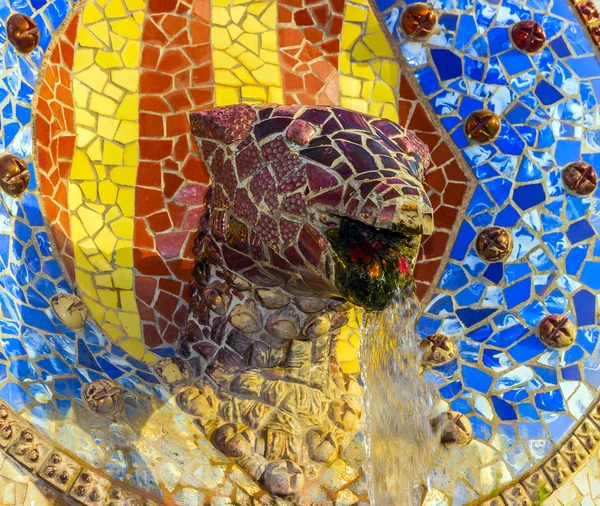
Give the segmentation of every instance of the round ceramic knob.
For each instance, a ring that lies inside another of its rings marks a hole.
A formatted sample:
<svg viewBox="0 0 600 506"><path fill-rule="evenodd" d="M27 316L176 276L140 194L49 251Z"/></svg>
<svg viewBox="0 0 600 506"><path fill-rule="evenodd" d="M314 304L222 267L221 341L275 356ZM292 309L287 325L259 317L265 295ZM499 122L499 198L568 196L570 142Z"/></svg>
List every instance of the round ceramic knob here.
<svg viewBox="0 0 600 506"><path fill-rule="evenodd" d="M343 430L348 432L352 431L357 427L360 416L356 409L349 405L348 402L340 400L333 400L330 405L328 413L329 417L336 426Z"/></svg>
<svg viewBox="0 0 600 506"><path fill-rule="evenodd" d="M85 307L80 298L72 294L60 294L52 297L51 304L53 310L61 322L68 327L74 330L78 330L84 327L86 319L86 312Z"/></svg>
<svg viewBox="0 0 600 506"><path fill-rule="evenodd" d="M453 411L447 411L435 417L432 421L432 426L435 432L439 434L441 443L445 445L464 445L469 443L472 439L472 426L467 416L459 412Z"/></svg>
<svg viewBox="0 0 600 506"><path fill-rule="evenodd" d="M574 325L566 316L554 314L544 318L540 324L539 336L542 342L548 346L554 348L562 348L571 346L575 340L576 332Z"/></svg>
<svg viewBox="0 0 600 506"><path fill-rule="evenodd" d="M512 39L516 47L522 51L528 53L534 53L540 50L545 45L546 39L546 35L542 26L537 22L533 20L524 20L514 24L511 30Z"/></svg>
<svg viewBox="0 0 600 506"><path fill-rule="evenodd" d="M441 334L433 334L428 336L419 344L422 351L422 358L421 363L424 368L440 366L452 361L458 354L457 344L450 338L448 336Z"/></svg>
<svg viewBox="0 0 600 506"><path fill-rule="evenodd" d="M256 438L253 432L247 428L241 429L232 423L228 423L221 426L215 430L211 436L211 440L217 449L225 455L229 457L238 458L247 457L254 453Z"/></svg>
<svg viewBox="0 0 600 506"><path fill-rule="evenodd" d="M473 142L481 144L493 141L499 134L501 126L500 118L493 112L486 110L478 110L470 114L465 123L465 131L468 138Z"/></svg>
<svg viewBox="0 0 600 506"><path fill-rule="evenodd" d="M300 329L299 330L300 322L299 317L293 307L287 307L275 312L267 319L266 329L269 334L279 339L286 340L290 340L295 338L299 335Z"/></svg>
<svg viewBox="0 0 600 506"><path fill-rule="evenodd" d="M512 237L505 229L498 227L489 227L481 231L476 240L476 251L481 258L490 262L496 262L505 258L510 254L512 247Z"/></svg>
<svg viewBox="0 0 600 506"><path fill-rule="evenodd" d="M256 289L256 295L259 301L265 308L272 309L278 309L282 308L286 306L290 303L291 299L282 289L278 288L272 288L268 289L264 288Z"/></svg>
<svg viewBox="0 0 600 506"><path fill-rule="evenodd" d="M233 327L245 334L256 333L262 329L262 318L261 313L258 309L256 304L253 300L241 305L236 306L232 311L229 317L229 321Z"/></svg>
<svg viewBox="0 0 600 506"><path fill-rule="evenodd" d="M598 183L598 176L596 170L588 163L582 161L569 164L563 170L562 175L565 186L576 195L584 196L592 194L596 190Z"/></svg>
<svg viewBox="0 0 600 506"><path fill-rule="evenodd" d="M266 489L270 492L277 495L284 496L298 493L304 484L304 476L301 468L295 463L289 460L279 460L270 463L267 467L262 478Z"/></svg>
<svg viewBox="0 0 600 506"><path fill-rule="evenodd" d="M186 388L179 393L176 398L177 403L182 410L187 413L200 418L216 418L218 407L218 400L210 387L206 386L196 387L194 386Z"/></svg>
<svg viewBox="0 0 600 506"><path fill-rule="evenodd" d="M0 157L0 185L4 191L12 197L16 197L22 194L26 189L30 180L30 172L27 163L19 157L9 154Z"/></svg>
<svg viewBox="0 0 600 506"><path fill-rule="evenodd" d="M323 429L314 429L307 432L306 439L308 452L311 459L317 462L329 463L336 459L339 453L338 446L331 432L324 431Z"/></svg>
<svg viewBox="0 0 600 506"><path fill-rule="evenodd" d="M36 23L33 19L26 15L19 13L11 15L7 22L6 28L8 40L20 53L29 53L33 51L38 44L40 39L40 33Z"/></svg>
<svg viewBox="0 0 600 506"><path fill-rule="evenodd" d="M428 38L432 34L437 22L437 20L435 12L431 6L423 3L409 5L404 11L401 20L402 27L407 36L412 38L422 40Z"/></svg>
<svg viewBox="0 0 600 506"><path fill-rule="evenodd" d="M182 384L188 381L191 375L189 366L184 360L178 357L169 357L158 361L154 367L157 374L166 385Z"/></svg>
<svg viewBox="0 0 600 506"><path fill-rule="evenodd" d="M91 410L99 414L112 416L116 415L123 410L124 404L124 398L123 394L119 388L114 382L107 380L96 380L85 385L82 390L82 399Z"/></svg>

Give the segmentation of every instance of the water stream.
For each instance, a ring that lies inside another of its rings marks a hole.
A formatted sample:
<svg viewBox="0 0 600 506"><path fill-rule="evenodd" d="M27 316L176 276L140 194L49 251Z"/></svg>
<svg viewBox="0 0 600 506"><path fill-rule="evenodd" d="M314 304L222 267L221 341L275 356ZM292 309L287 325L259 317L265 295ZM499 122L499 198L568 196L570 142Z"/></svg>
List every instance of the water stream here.
<svg viewBox="0 0 600 506"><path fill-rule="evenodd" d="M419 373L419 339L414 329L419 306L413 295L398 294L396 302L380 313L366 313L362 327L360 351L361 374L365 384L365 405L367 429L367 464L365 469L370 486L369 495L372 506L412 506L420 503L421 491L420 487L425 483L437 445L429 420L433 402L432 390Z"/></svg>

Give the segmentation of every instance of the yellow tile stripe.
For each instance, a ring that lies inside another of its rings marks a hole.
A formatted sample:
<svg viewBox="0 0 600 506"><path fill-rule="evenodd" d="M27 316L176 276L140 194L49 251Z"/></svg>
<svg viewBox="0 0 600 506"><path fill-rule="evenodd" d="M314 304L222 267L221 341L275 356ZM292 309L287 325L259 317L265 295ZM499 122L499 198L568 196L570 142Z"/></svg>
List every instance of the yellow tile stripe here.
<svg viewBox="0 0 600 506"><path fill-rule="evenodd" d="M212 58L215 86L215 106L222 106L242 103L257 104L268 102L283 104L283 93L277 41L277 1L258 2L250 0L212 0L212 27L211 32ZM381 43L376 34L383 35L366 1L358 6L365 13L360 22L353 22L347 40L358 27L357 35L341 56L340 67L347 61L347 75L339 76L343 96L345 87L350 90L355 81L359 80L359 90L356 98L347 93L342 97L341 105L353 109L387 117L397 120L396 106L389 104L397 103L398 69L390 51L384 55L370 56L369 60L351 64L353 49L359 38L363 39L359 44ZM349 324L342 329L336 353L341 369L347 373L358 373L360 369L358 359L359 335L362 310L351 310ZM388 72L392 70L390 64L396 65L395 83L391 78L389 86L380 78L380 84L375 88L376 72L364 70L375 66L381 74L383 60ZM346 6L346 16L351 15L344 23L344 30L348 31L347 26L356 16ZM370 109L367 100L383 95ZM363 86L366 94L363 100L359 98ZM354 69L356 77L350 74Z"/></svg>
<svg viewBox="0 0 600 506"><path fill-rule="evenodd" d="M400 70L384 33L371 9L367 0L348 0L345 8L341 39L341 48L339 64L340 105L347 108L398 122L397 106L398 102Z"/></svg>
<svg viewBox="0 0 600 506"><path fill-rule="evenodd" d="M360 330L364 313L362 309L357 308L350 311L348 324L341 329L339 339L336 350L336 356L342 372L349 374L359 373L360 369L358 352L360 344Z"/></svg>
<svg viewBox="0 0 600 506"><path fill-rule="evenodd" d="M143 0L89 0L84 9L76 40L73 87L76 128L76 147L71 168L68 192L71 228L75 257L76 281L83 300L106 334L116 341L135 358L144 358L145 347L142 341L140 322L134 291L133 252L133 230L134 200L138 161L138 115L141 37L146 5Z"/></svg>
<svg viewBox="0 0 600 506"><path fill-rule="evenodd" d="M235 0L212 0L212 27L211 31L212 53L215 87L215 105L220 106L242 103L283 103L283 93L277 41L277 1Z"/></svg>
<svg viewBox="0 0 600 506"><path fill-rule="evenodd" d="M398 106L400 69L383 31L371 9L367 0L347 0L345 8L341 39L341 48L339 64L340 106L398 122ZM342 329L336 351L336 355L342 371L346 373L360 373L358 352L360 341L360 323L363 317L363 310L357 309L351 312L349 324Z"/></svg>

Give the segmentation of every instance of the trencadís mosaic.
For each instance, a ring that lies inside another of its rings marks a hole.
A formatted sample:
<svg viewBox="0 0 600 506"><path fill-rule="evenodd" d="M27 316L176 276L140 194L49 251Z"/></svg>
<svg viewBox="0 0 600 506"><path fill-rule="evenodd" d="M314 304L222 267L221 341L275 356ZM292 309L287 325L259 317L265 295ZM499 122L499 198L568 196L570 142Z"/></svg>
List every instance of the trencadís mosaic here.
<svg viewBox="0 0 600 506"><path fill-rule="evenodd" d="M439 29L424 43L406 39L399 22L405 5L378 5L409 67L478 181L442 275L418 326L423 335L438 332L457 336L460 359L430 374L441 395L455 410L468 414L481 449L477 472L464 466L462 476L444 465L434 482L452 496L470 499L526 472L544 458L569 432L593 402L598 385L598 284L600 245L598 241L598 194L582 197L566 191L561 176L562 168L573 162L599 163L595 135L600 71L594 50L568 2L506 2L499 4L480 2L439 2ZM547 348L537 337L536 328L544 316L554 313L566 314L578 328L575 344L565 351ZM475 236L490 224L510 230L514 244L511 255L503 262L486 263L475 253ZM485 108L502 118L499 135L492 143L470 144L463 126L470 114ZM536 20L545 31L546 42L539 51L530 55L515 48L509 35L513 24L522 20Z"/></svg>
<svg viewBox="0 0 600 506"><path fill-rule="evenodd" d="M0 0L0 18L4 21L16 12L32 17L40 31L39 45L29 54L18 53L7 39L5 23L0 24L0 94L2 150L27 161L32 177L27 192L17 199L4 195L0 215L1 307L0 398L53 442L82 461L160 501L172 498L178 504L243 502L249 495L269 500L236 468L197 436L191 421L180 414L152 371L151 362L172 355L177 326L184 318L185 276L192 260L185 256L201 207L191 205L204 191L207 176L189 177L199 167L180 112L235 103L278 102L343 106L398 121L425 140L439 169L430 174L430 195L440 229L423 250L419 289L428 299L418 328L423 336L439 332L456 338L460 358L426 373L449 408L468 415L476 439L469 446L443 452L431 484L457 504L465 504L531 472L554 454L593 406L600 381L597 344L600 280L599 191L583 197L565 189L561 169L580 160L599 168L598 139L600 72L596 50L579 14L594 38L597 16L586 1L574 8L565 0L501 1L445 0L432 3L437 19L427 39L407 38L401 24L406 5L381 0L373 11L366 2L273 2L94 0L86 1ZM82 386L100 378L113 380L125 391L123 419L94 417L81 400ZM74 279L99 325L88 322L80 333L65 327L50 310L50 298L57 293L71 293ZM562 350L548 348L537 336L537 326L547 314L566 314L577 328L574 345ZM360 471L339 464L324 480L339 500L352 504L366 493ZM478 233L493 225L509 231L513 250L503 261L486 262L475 252ZM472 143L463 127L473 112L492 111L501 120L498 135L492 142ZM531 19L540 24L545 38L531 54L520 50L510 41L513 24ZM337 356L346 372L357 372L357 335L350 330L342 334ZM44 144L40 116L48 119L48 143ZM115 256L92 244L114 244ZM158 252L162 263L148 261L147 251ZM331 500L315 488L313 501ZM42 91L41 78L52 87L52 95ZM60 249L64 264L55 258L52 243ZM111 121L115 113L124 124L121 130ZM417 101L421 95L430 101L426 109ZM42 152L52 159L48 172ZM69 177L74 168L86 177Z"/></svg>

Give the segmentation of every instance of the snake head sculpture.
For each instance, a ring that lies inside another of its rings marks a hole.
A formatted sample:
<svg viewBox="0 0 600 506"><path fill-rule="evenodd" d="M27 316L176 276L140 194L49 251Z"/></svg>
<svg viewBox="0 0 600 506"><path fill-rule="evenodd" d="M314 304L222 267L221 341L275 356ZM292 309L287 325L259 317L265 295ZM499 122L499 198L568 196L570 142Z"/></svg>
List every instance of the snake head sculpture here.
<svg viewBox="0 0 600 506"><path fill-rule="evenodd" d="M342 298L368 310L381 310L389 304L397 290L410 281L421 234L431 234L433 226L431 205L422 184L429 162L427 147L414 135L390 121L335 107L289 106L265 105L260 106L234 105L191 114L192 130L212 179L212 186L206 201L211 218L204 228L209 241L217 241L227 268L258 286L284 286L289 293L327 298Z"/></svg>
<svg viewBox="0 0 600 506"><path fill-rule="evenodd" d="M421 234L432 232L432 209L421 184L429 161L426 147L414 136L389 121L337 108L235 105L191 114L192 129L212 179L194 246L196 257L189 312L178 343L179 357L165 358L155 366L156 373L175 395L182 410L191 415L216 448L234 460L269 492L283 496L301 494L306 478L335 461L353 439L362 411L362 388L356 377L341 372L334 357L341 330L348 322L352 304L376 311L389 305L400 288L410 282Z"/></svg>

